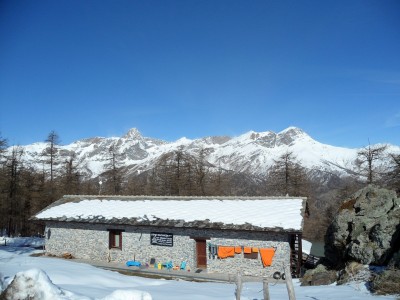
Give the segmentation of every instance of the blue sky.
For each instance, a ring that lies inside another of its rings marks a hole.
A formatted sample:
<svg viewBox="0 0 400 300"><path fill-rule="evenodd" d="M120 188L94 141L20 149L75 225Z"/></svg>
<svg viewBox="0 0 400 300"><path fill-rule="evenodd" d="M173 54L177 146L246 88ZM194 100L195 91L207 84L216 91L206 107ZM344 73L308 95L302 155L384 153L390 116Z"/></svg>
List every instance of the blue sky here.
<svg viewBox="0 0 400 300"><path fill-rule="evenodd" d="M146 136L172 141L182 137L195 138L213 135L237 136L250 130L278 132L290 126L300 127L318 141L338 146L359 147L380 142L400 145L400 0L357 1L241 1L229 0L91 1L87 0L23 1L2 0L0 4L0 133L13 145L43 141L51 130L56 130L64 144L83 138L98 136L121 136L130 128L136 127Z"/></svg>

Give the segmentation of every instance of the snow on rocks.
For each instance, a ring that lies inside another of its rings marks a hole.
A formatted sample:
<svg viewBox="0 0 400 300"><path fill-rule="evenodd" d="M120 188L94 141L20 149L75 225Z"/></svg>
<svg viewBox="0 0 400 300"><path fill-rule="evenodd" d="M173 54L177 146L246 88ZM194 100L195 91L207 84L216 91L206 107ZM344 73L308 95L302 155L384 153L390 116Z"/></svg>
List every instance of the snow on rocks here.
<svg viewBox="0 0 400 300"><path fill-rule="evenodd" d="M4 291L0 294L0 299L9 300L18 300L22 299L37 300L91 300L91 298L73 293L62 289L53 283L46 273L39 269L35 268L22 272L18 272L8 285L0 273L0 284L5 287ZM153 300L150 294L146 292L130 289L128 290L117 290L100 300Z"/></svg>
<svg viewBox="0 0 400 300"><path fill-rule="evenodd" d="M11 283L7 287L1 295L0 298L8 300L28 299L37 300L41 299L45 300L56 299L69 299L65 292L51 282L50 278L48 277L46 273L39 269L31 269L24 272L17 273Z"/></svg>

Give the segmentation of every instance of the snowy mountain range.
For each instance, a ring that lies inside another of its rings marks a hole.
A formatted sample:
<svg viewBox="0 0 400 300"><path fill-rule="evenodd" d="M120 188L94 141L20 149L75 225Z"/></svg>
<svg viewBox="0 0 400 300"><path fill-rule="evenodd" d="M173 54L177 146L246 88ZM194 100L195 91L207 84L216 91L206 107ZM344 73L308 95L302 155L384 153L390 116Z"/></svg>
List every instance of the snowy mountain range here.
<svg viewBox="0 0 400 300"><path fill-rule="evenodd" d="M200 149L205 149L205 158L211 165L236 172L244 172L255 175L263 175L279 156L289 151L293 153L302 166L322 174L330 174L341 175L352 172L358 149L341 148L321 143L313 139L301 129L294 127L290 127L278 133L270 131L260 132L251 131L236 137L220 136L214 136L191 140L185 137L173 142L168 142L161 140L142 136L136 128L130 129L123 137L96 137L76 141L68 145L58 146L58 168L62 167L64 162L74 155L80 172L87 178L95 178L105 171L110 162L110 154L109 149L113 146L118 158L119 165L125 167L127 174L138 174L152 168L157 160L162 155L180 149L194 155L198 155ZM22 146L23 152L23 161L41 170L48 167L43 163L44 159L42 154L48 144L44 142L39 142L30 145ZM400 146L388 145L387 152L400 154ZM12 151L11 146L7 151Z"/></svg>

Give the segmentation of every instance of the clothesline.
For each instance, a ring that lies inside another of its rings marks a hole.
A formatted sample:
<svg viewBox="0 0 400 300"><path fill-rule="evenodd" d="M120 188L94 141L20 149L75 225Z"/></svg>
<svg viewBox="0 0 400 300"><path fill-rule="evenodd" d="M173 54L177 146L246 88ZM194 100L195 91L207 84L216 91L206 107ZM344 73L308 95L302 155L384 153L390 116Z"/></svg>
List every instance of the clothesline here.
<svg viewBox="0 0 400 300"><path fill-rule="evenodd" d="M264 267L271 266L273 258L277 248L276 247L264 248L255 247L241 246L218 246L214 244L209 243L209 257L215 259L216 254L220 259L224 259L230 257L235 257L235 254L242 254L242 250L244 254L260 253L262 263Z"/></svg>

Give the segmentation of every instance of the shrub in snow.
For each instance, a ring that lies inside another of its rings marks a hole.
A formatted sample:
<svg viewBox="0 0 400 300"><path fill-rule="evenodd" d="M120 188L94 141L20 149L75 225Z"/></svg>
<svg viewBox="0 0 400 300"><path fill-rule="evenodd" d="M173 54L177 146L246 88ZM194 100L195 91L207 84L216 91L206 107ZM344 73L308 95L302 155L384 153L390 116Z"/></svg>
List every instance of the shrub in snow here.
<svg viewBox="0 0 400 300"><path fill-rule="evenodd" d="M320 264L314 269L308 270L300 280L302 286L310 286L327 285L331 284L335 282L337 278L336 273L336 271L332 270L328 270L324 265Z"/></svg>
<svg viewBox="0 0 400 300"><path fill-rule="evenodd" d="M339 271L339 275L338 284L345 284L351 282L367 282L369 281L371 276L371 272L369 269L368 265L363 265L357 262L352 261L347 263L346 262L346 266L343 270Z"/></svg>
<svg viewBox="0 0 400 300"><path fill-rule="evenodd" d="M18 300L22 299L37 300L53 300L57 299L61 300L68 299L67 295L58 287L52 283L46 273L41 270L37 269L32 269L27 271L17 273L12 281L4 291L0 294L0 300Z"/></svg>
<svg viewBox="0 0 400 300"><path fill-rule="evenodd" d="M388 269L375 276L371 283L371 289L378 294L399 294L400 296L400 270L398 269Z"/></svg>
<svg viewBox="0 0 400 300"><path fill-rule="evenodd" d="M120 299L129 300L152 300L152 298L150 294L146 292L134 290L117 290L105 297L101 300L122 300Z"/></svg>

